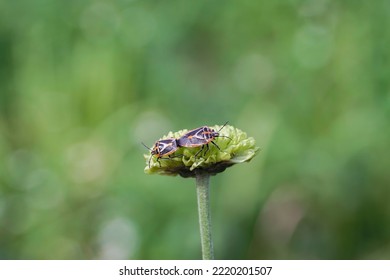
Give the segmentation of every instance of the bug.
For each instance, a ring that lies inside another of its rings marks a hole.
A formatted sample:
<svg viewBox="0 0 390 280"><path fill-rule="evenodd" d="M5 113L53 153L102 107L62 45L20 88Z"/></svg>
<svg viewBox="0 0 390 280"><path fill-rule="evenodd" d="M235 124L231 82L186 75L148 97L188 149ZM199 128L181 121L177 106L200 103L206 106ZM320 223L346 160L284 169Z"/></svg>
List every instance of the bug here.
<svg viewBox="0 0 390 280"><path fill-rule="evenodd" d="M178 146L183 147L196 147L203 146L195 155L195 157L203 150L206 145L206 151L203 153L206 154L209 149L209 142L216 146L220 150L221 150L219 146L213 140L218 137L225 137L231 139L230 137L221 135L219 133L228 122L227 122L217 131L207 126L203 126L192 130L188 132L178 139L177 142Z"/></svg>
<svg viewBox="0 0 390 280"><path fill-rule="evenodd" d="M149 167L150 169L150 163L153 156L156 156L158 162L161 168L161 164L159 160L160 159L164 156L169 156L167 157L172 158L171 156L179 147L178 143L176 138L167 138L160 140L156 141L153 147L154 148L151 148L147 147L143 142L142 144L149 150L150 150L151 155L148 162Z"/></svg>

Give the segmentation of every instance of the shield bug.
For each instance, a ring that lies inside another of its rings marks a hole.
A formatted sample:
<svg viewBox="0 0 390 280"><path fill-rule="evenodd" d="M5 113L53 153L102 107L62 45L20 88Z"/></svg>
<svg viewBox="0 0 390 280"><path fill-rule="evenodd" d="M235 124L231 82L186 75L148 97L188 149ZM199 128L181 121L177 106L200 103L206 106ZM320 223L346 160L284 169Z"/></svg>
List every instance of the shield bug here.
<svg viewBox="0 0 390 280"><path fill-rule="evenodd" d="M149 167L150 169L150 162L153 156L156 156L158 162L161 168L161 164L159 160L160 159L164 156L169 156L167 157L172 158L171 155L179 148L178 146L177 139L173 138L166 138L168 139L164 139L156 141L153 147L154 148L150 148L148 147L143 143L142 144L149 150L150 150L151 155L148 162Z"/></svg>
<svg viewBox="0 0 390 280"><path fill-rule="evenodd" d="M188 132L178 139L177 142L178 146L183 147L197 147L202 146L202 148L195 154L195 158L206 146L206 150L204 154L206 154L209 149L209 144L210 142L214 145L220 150L219 146L213 140L218 137L225 137L231 139L230 137L221 135L219 133L227 123L227 122L217 131L207 126L203 126L192 130Z"/></svg>

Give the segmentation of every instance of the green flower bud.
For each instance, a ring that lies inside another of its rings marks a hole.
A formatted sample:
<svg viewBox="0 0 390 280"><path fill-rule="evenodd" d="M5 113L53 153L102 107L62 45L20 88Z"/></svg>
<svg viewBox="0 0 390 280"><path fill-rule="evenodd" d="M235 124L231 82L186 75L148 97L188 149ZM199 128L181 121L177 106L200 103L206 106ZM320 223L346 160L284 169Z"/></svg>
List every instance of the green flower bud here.
<svg viewBox="0 0 390 280"><path fill-rule="evenodd" d="M213 141L220 149L210 142L209 149L203 148L203 151L199 152L203 147L181 147L169 157L167 156L160 158L158 163L157 157L145 153L146 166L144 170L146 174L178 175L185 177L194 177L198 174L206 173L212 175L222 172L227 168L235 164L250 161L255 155L259 148L255 146L255 140L251 137L247 137L247 134L239 129L229 126L217 126L209 127L219 132L220 137L216 137ZM189 130L181 130L177 132L170 132L160 139L173 138L179 139ZM149 168L149 160L151 156L150 164Z"/></svg>

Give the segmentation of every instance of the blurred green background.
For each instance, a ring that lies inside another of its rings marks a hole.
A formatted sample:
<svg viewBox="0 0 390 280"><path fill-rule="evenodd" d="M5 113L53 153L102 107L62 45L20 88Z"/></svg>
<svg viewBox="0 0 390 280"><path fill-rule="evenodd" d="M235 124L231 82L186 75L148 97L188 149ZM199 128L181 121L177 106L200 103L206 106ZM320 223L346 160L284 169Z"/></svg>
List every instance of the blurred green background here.
<svg viewBox="0 0 390 280"><path fill-rule="evenodd" d="M249 163L233 167L211 179L212 217L216 259L390 259L390 253L390 144L390 66L390 1L277 0L161 1L156 0L76 1L0 1L0 259L199 259L201 255L194 179L144 175L143 141L149 146L167 132L229 122L255 138L262 151Z"/></svg>

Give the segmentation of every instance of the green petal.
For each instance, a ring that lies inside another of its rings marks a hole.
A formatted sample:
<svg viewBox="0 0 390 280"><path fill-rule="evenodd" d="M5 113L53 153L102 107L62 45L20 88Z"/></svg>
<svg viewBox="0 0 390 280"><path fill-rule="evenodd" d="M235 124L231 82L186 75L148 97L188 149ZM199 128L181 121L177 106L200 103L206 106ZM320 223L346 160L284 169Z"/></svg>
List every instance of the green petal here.
<svg viewBox="0 0 390 280"><path fill-rule="evenodd" d="M220 135L228 137L216 137L213 141L220 149L220 150L210 142L208 153L200 152L195 159L195 156L202 147L180 147L172 156L172 158L164 157L157 161L157 158L153 156L150 161L150 169L148 164L151 154L145 154L146 166L144 170L146 174L179 175L186 177L194 177L198 173L207 173L214 175L225 170L226 168L238 163L247 162L251 160L256 154L259 148L255 146L255 141L253 137L248 137L246 133L238 129L231 126L226 126L221 129L222 126L216 126L210 127L218 132L221 128ZM188 130L182 130L177 132L170 132L159 140L169 138L179 138L185 134Z"/></svg>

